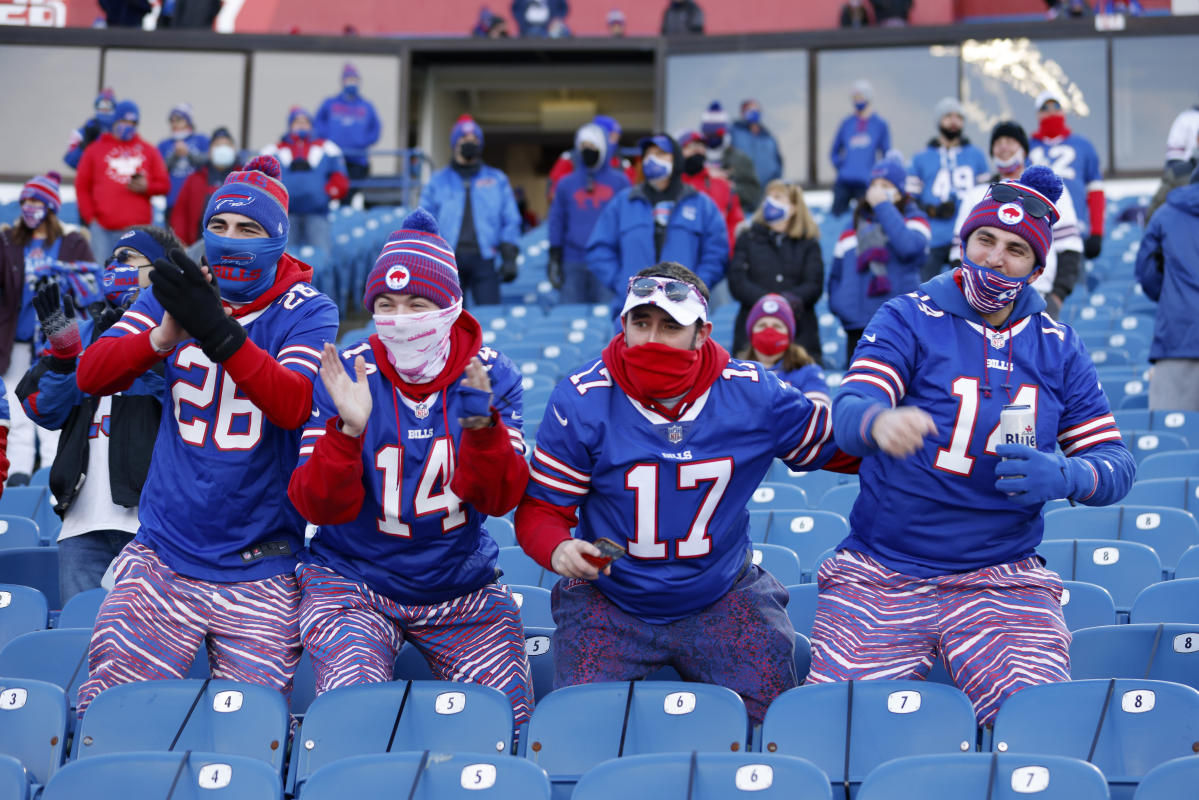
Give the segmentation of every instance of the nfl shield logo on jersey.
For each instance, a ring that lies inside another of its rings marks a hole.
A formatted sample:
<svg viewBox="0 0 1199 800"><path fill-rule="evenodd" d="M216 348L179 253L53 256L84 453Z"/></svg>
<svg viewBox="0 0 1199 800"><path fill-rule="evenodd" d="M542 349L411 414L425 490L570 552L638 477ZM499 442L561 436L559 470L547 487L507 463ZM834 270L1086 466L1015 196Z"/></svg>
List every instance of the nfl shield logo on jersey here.
<svg viewBox="0 0 1199 800"><path fill-rule="evenodd" d="M683 438L683 431L681 425L671 425L668 429L668 439L671 444L677 444L681 442Z"/></svg>
<svg viewBox="0 0 1199 800"><path fill-rule="evenodd" d="M429 415L429 411L427 403L422 402L417 405L414 410L414 413L417 419L426 419Z"/></svg>

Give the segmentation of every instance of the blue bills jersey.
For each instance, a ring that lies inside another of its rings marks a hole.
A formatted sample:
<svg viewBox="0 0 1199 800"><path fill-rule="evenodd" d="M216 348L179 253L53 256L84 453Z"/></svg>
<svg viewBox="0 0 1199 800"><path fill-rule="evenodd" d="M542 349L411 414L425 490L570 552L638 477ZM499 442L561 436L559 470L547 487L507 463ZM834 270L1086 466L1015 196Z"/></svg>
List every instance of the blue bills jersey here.
<svg viewBox="0 0 1199 800"><path fill-rule="evenodd" d="M467 594L494 580L498 546L483 527L487 517L454 495L450 487L463 430L457 420L463 416L462 375L444 390L416 403L379 372L376 353L368 339L340 352L347 373L353 374L355 357L364 356L373 407L363 435L363 484L366 495L356 519L343 524L322 526L310 544L309 559L403 604L434 604ZM498 410L515 450L523 455L521 374L509 358L486 345L477 355L488 372L492 390L492 406ZM300 454L301 464L309 458L318 439L326 434L327 421L339 413L322 382L316 382L312 418L304 430Z"/></svg>
<svg viewBox="0 0 1199 800"><path fill-rule="evenodd" d="M835 452L828 406L815 403L755 362L731 360L715 383L676 421L668 420L632 399L614 383L602 359L597 359L555 387L540 427L530 469L529 496L560 506L578 506L579 524L574 536L590 541L604 536L627 548L628 556L614 563L611 576L600 576L596 586L623 611L652 623L671 622L694 614L726 594L746 565L750 547L746 504L777 456L799 471L821 468Z"/></svg>
<svg viewBox="0 0 1199 800"><path fill-rule="evenodd" d="M192 578L222 582L259 580L293 570L303 542L304 522L287 497L288 482L295 464L301 431L278 428L244 394L222 366L209 360L195 340L182 343L165 361L166 394L163 399L163 415L139 509L139 540L151 546L172 570ZM285 367L314 381L323 344L336 338L339 313L331 300L308 284L299 281L267 307L239 318L250 340ZM118 337L141 333L159 325L165 311L148 288L103 337Z"/></svg>
<svg viewBox="0 0 1199 800"><path fill-rule="evenodd" d="M1033 164L1051 167L1062 181L1072 200L1084 234L1091 232L1090 210L1087 198L1088 191L1102 188L1102 177L1099 158L1094 146L1089 140L1074 133L1059 140L1043 140L1032 137L1029 158Z"/></svg>
<svg viewBox="0 0 1199 800"><path fill-rule="evenodd" d="M915 197L922 208L926 210L950 201L960 204L962 197L974 186L988 179L989 169L986 157L979 148L971 144L966 144L959 147L948 148L937 145L931 145L913 157L909 173L908 193ZM928 217L931 235L930 246L937 247L952 244L956 212L947 218Z"/></svg>

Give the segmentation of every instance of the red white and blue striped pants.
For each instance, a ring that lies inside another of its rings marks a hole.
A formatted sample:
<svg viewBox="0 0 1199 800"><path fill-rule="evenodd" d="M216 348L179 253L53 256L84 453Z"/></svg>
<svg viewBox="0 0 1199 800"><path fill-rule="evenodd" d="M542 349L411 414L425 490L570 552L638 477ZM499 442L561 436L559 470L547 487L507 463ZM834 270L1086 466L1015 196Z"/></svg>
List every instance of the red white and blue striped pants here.
<svg viewBox="0 0 1199 800"><path fill-rule="evenodd" d="M314 668L317 695L341 686L392 680L397 656L406 639L423 654L435 678L474 683L495 687L510 697L517 727L529 720L532 709L531 679L519 609L506 585L491 584L452 600L430 605L402 605L358 582L341 576L322 565L302 564L298 571L301 592L300 627L304 649L309 653Z"/></svg>
<svg viewBox="0 0 1199 800"><path fill-rule="evenodd" d="M177 574L162 562L154 550L134 540L122 550L114 566L116 584L100 607L88 654L89 679L80 687L78 710L80 717L99 692L114 685L137 681L184 678L202 643L206 643L212 677L266 685L289 696L300 653L298 620L300 593L294 574L286 573L258 581L222 583L193 579Z"/></svg>
<svg viewBox="0 0 1199 800"><path fill-rule="evenodd" d="M819 599L811 640L812 660L807 683L878 679L925 679L939 653L956 685L970 697L980 724L990 724L1006 697L1027 686L1069 680L1069 646L1071 638L1061 611L1062 582L1057 574L1044 568L1036 556L969 572L920 579L892 571L863 553L843 549L822 565L818 573Z"/></svg>

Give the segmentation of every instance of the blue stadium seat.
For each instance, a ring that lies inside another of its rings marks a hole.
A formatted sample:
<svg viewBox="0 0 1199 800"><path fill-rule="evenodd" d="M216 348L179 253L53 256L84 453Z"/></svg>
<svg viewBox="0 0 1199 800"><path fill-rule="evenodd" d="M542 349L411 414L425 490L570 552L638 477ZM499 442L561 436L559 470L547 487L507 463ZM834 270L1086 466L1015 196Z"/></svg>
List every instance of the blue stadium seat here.
<svg viewBox="0 0 1199 800"><path fill-rule="evenodd" d="M45 784L62 762L68 726L68 705L62 689L52 684L34 679L0 677L0 754L15 758L24 766L33 784Z"/></svg>
<svg viewBox="0 0 1199 800"><path fill-rule="evenodd" d="M536 586L546 588L552 587L558 576L554 573L544 569L518 546L500 548L496 565L504 572L500 579L503 583Z"/></svg>
<svg viewBox="0 0 1199 800"><path fill-rule="evenodd" d="M57 623L57 628L93 628L100 607L107 595L107 589L97 588L82 592L73 596L65 603Z"/></svg>
<svg viewBox="0 0 1199 800"><path fill-rule="evenodd" d="M1095 366L1113 366L1132 365L1140 362L1134 360L1128 350L1117 348L1102 348L1089 351L1090 355Z"/></svg>
<svg viewBox="0 0 1199 800"><path fill-rule="evenodd" d="M316 771L305 784L303 800L342 800L347 797L378 798L403 796L418 800L453 800L457 798L492 798L499 800L549 800L551 793L549 781L544 771L527 760L508 756L490 756L471 754L430 753L426 751L352 756L329 764Z"/></svg>
<svg viewBox="0 0 1199 800"><path fill-rule="evenodd" d="M75 708L79 687L86 680L88 673L86 658L92 631L88 629L56 629L35 631L17 636L0 650L0 677L40 680L55 684L64 690L70 709Z"/></svg>
<svg viewBox="0 0 1199 800"><path fill-rule="evenodd" d="M1199 545L1190 547L1180 558L1174 574L1175 579L1192 578L1199 577Z"/></svg>
<svg viewBox="0 0 1199 800"><path fill-rule="evenodd" d="M511 521L501 517L489 517L484 524L486 530L501 548L506 547L513 547L517 546L514 527Z"/></svg>
<svg viewBox="0 0 1199 800"><path fill-rule="evenodd" d="M1160 478L1135 482L1122 502L1129 505L1143 505L1164 506L1170 508L1178 508L1199 513L1199 478Z"/></svg>
<svg viewBox="0 0 1199 800"><path fill-rule="evenodd" d="M305 649L301 654L293 680L293 689L290 699L289 708L292 715L299 717L304 715L315 696L315 675L309 652ZM293 751L293 763L295 755Z"/></svg>
<svg viewBox="0 0 1199 800"><path fill-rule="evenodd" d="M1044 540L1036 550L1047 561L1046 566L1060 575L1063 580L1084 581L1102 586L1110 592L1118 610L1127 612L1141 589L1161 579L1162 568L1160 560L1152 548L1140 543L1107 539L1073 539L1069 540Z"/></svg>
<svg viewBox="0 0 1199 800"><path fill-rule="evenodd" d="M1182 434L1193 448L1199 448L1199 412L1190 411L1146 410L1132 411L1116 411L1115 416L1117 423L1121 430L1146 430Z"/></svg>
<svg viewBox="0 0 1199 800"><path fill-rule="evenodd" d="M1199 759L1192 755L1167 761L1153 768L1141 779L1134 796L1134 800L1175 800L1192 795L1199 784Z"/></svg>
<svg viewBox="0 0 1199 800"><path fill-rule="evenodd" d="M38 590L27 586L12 584L0 584L0 649L17 636L33 631L46 629L48 615L48 607L44 595Z"/></svg>
<svg viewBox="0 0 1199 800"><path fill-rule="evenodd" d="M560 688L539 701L526 734L526 757L546 770L555 788L555 797L567 797L580 776L598 763L617 757L669 752L733 752L745 750L748 717L740 697L727 688L708 684L675 682L640 681L585 684Z"/></svg>
<svg viewBox="0 0 1199 800"><path fill-rule="evenodd" d="M755 489L747 506L751 510L762 509L777 510L791 510L800 511L809 507L806 493L802 489L795 485L783 483L763 482Z"/></svg>
<svg viewBox="0 0 1199 800"><path fill-rule="evenodd" d="M1199 626L1199 578L1166 581L1151 585L1140 592L1132 607L1129 620L1131 624L1146 623L1178 623Z"/></svg>
<svg viewBox="0 0 1199 800"><path fill-rule="evenodd" d="M50 610L60 610L57 547L22 547L0 550L0 583L30 586L39 590L45 597Z"/></svg>
<svg viewBox="0 0 1199 800"><path fill-rule="evenodd" d="M1178 451L1173 451L1151 454L1138 464L1136 476L1138 480L1149 480L1161 478L1183 478L1188 477L1199 478L1199 449L1189 449ZM1194 437L1199 440L1199 433Z"/></svg>
<svg viewBox="0 0 1199 800"><path fill-rule="evenodd" d="M795 630L806 637L810 637L818 602L818 588L815 583L792 584L786 587L789 593L789 601L787 607L787 613Z"/></svg>
<svg viewBox="0 0 1199 800"><path fill-rule="evenodd" d="M1148 394L1137 394L1135 395L1127 395L1122 399L1118 408L1120 410L1148 410Z"/></svg>
<svg viewBox="0 0 1199 800"><path fill-rule="evenodd" d="M1117 617L1115 604L1110 593L1101 586L1081 581L1063 581L1062 612L1069 630L1074 631L1084 628L1117 624Z"/></svg>
<svg viewBox="0 0 1199 800"><path fill-rule="evenodd" d="M1183 435L1164 431L1122 430L1124 443L1132 453L1138 464L1146 458L1155 454L1188 450L1190 446Z"/></svg>
<svg viewBox="0 0 1199 800"><path fill-rule="evenodd" d="M810 570L811 583L817 583L818 575L820 567L825 561L836 556L837 548L829 548L821 553L811 565Z"/></svg>
<svg viewBox="0 0 1199 800"><path fill-rule="evenodd" d="M802 684L810 671L811 657L811 643L807 633L800 631L796 631L796 639L793 654L793 659L798 683Z"/></svg>
<svg viewBox="0 0 1199 800"><path fill-rule="evenodd" d="M813 579L811 566L821 553L836 546L848 536L849 528L845 518L833 512L821 510L811 510L799 512L776 511L771 518L768 534L764 541L770 544L782 545L792 550L798 555L803 572L803 583Z"/></svg>
<svg viewBox="0 0 1199 800"><path fill-rule="evenodd" d="M999 711L993 727L993 747L997 752L1033 753L1086 759L1099 768L1106 778L1114 800L1131 797L1134 785L1155 766L1173 758L1193 755L1192 745L1199 740L1199 692L1192 688L1164 681L1133 679L1074 680L1067 682L1031 686L1009 696Z"/></svg>
<svg viewBox="0 0 1199 800"><path fill-rule="evenodd" d="M481 753L494 757L510 751L513 733L513 709L506 695L494 688L477 684L440 681L395 681L336 688L317 697L310 705L295 740L299 754L289 775L290 787L298 792L308 778L322 766L353 755L430 749L438 752Z"/></svg>
<svg viewBox="0 0 1199 800"><path fill-rule="evenodd" d="M12 800L28 800L30 786L30 780L20 761L9 756L0 755L0 797L10 798Z"/></svg>
<svg viewBox="0 0 1199 800"><path fill-rule="evenodd" d="M766 542L769 536L769 531L774 512L766 509L755 509L749 511L749 530L751 541L756 542Z"/></svg>
<svg viewBox="0 0 1199 800"><path fill-rule="evenodd" d="M0 515L26 517L37 523L43 544L48 544L56 540L61 524L61 519L54 513L48 488L39 486L6 487L0 499Z"/></svg>
<svg viewBox="0 0 1199 800"><path fill-rule="evenodd" d="M1097 538L1125 540L1151 546L1157 554L1166 573L1173 573L1179 559L1189 547L1199 544L1199 523L1190 512L1172 508L1120 504L1114 506L1096 507L1080 506L1052 511L1045 514L1045 539Z"/></svg>
<svg viewBox="0 0 1199 800"><path fill-rule="evenodd" d="M1111 678L1144 678L1181 683L1199 689L1199 626L1186 623L1146 623L1095 627L1074 632L1071 644L1071 674L1074 679Z"/></svg>
<svg viewBox="0 0 1199 800"><path fill-rule="evenodd" d="M552 614L550 600L551 594L549 589L533 586L514 584L507 585L519 607L522 621L526 627L553 627L555 623Z"/></svg>
<svg viewBox="0 0 1199 800"><path fill-rule="evenodd" d="M795 552L784 546L765 543L754 543L753 548L752 561L770 573L781 583L785 585L801 582L802 577L801 562Z"/></svg>
<svg viewBox="0 0 1199 800"><path fill-rule="evenodd" d="M49 466L44 466L35 471L31 477L29 485L34 486L48 487L49 476L51 467Z"/></svg>
<svg viewBox="0 0 1199 800"><path fill-rule="evenodd" d="M0 519L0 550L15 548L24 548L37 547L41 545L39 529L35 521L26 517L3 515Z"/></svg>
<svg viewBox="0 0 1199 800"><path fill-rule="evenodd" d="M554 670L552 649L555 627L546 627L524 626L525 649L530 665L533 685L534 699L538 702L553 689Z"/></svg>
<svg viewBox="0 0 1199 800"><path fill-rule="evenodd" d="M1109 379L1100 374L1101 387L1108 398L1111 407L1117 409L1121 408L1125 399L1143 396L1147 397L1148 391L1148 381L1142 377L1138 375L1121 379L1115 378Z"/></svg>
<svg viewBox="0 0 1199 800"><path fill-rule="evenodd" d="M822 497L819 504L819 509L837 513L848 520L859 491L859 485L852 484L834 487L826 492Z"/></svg>
<svg viewBox="0 0 1199 800"><path fill-rule="evenodd" d="M831 472L823 470L807 472L792 472L783 461L777 459L773 462L769 477L770 482L796 484L806 492L810 505L817 507L821 498L830 489L844 485L857 485L859 480L857 475Z"/></svg>
<svg viewBox="0 0 1199 800"><path fill-rule="evenodd" d="M572 796L573 800L612 800L616 798L640 798L706 800L723 800L744 794L762 800L833 800L828 779L822 771L809 761L798 757L764 753L670 753L632 756L606 761L590 769L582 776Z"/></svg>
<svg viewBox="0 0 1199 800"><path fill-rule="evenodd" d="M994 800L1016 800L1032 794L1040 800L1109 800L1106 779L1097 767L1080 759L1056 756L1009 753L998 754L968 753L914 756L898 759L879 766L868 775L857 795L857 800L928 800L932 798L990 798Z"/></svg>
<svg viewBox="0 0 1199 800"><path fill-rule="evenodd" d="M800 686L778 695L767 711L760 733L764 751L803 756L825 771L834 785L845 783L855 786L875 767L894 758L935 753L961 753L974 751L976 736L975 713L966 695L954 687L917 681L870 680ZM847 710L852 708L852 720L847 720ZM847 743L847 722L851 733Z"/></svg>
<svg viewBox="0 0 1199 800"><path fill-rule="evenodd" d="M77 800L84 797L96 800L162 800L169 797L173 800L282 800L282 787L278 775L267 765L255 759L241 755L194 752L143 752L117 754L71 762L54 775L41 800Z"/></svg>

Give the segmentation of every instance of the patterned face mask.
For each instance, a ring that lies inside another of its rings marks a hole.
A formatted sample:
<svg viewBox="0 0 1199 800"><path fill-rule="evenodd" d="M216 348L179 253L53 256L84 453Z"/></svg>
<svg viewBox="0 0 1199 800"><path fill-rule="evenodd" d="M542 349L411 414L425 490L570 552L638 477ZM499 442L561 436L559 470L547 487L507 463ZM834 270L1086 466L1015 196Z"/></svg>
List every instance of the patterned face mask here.
<svg viewBox="0 0 1199 800"><path fill-rule="evenodd" d="M450 331L462 310L462 301L458 300L454 305L439 310L409 314L373 314L377 333L387 352L389 361L403 380L411 384L427 383L437 377L445 367L451 348Z"/></svg>

